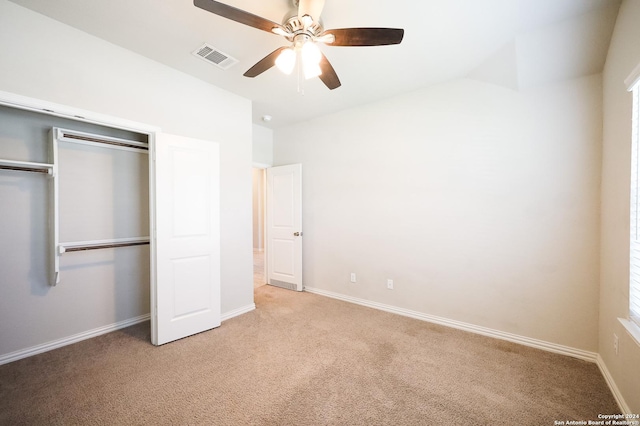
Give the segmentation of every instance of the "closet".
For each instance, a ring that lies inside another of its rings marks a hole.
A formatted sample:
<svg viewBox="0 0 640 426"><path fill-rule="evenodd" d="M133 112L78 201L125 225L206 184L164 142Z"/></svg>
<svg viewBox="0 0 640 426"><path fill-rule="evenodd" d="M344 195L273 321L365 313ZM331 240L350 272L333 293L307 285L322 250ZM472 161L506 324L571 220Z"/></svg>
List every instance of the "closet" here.
<svg viewBox="0 0 640 426"><path fill-rule="evenodd" d="M25 342L25 336L12 340L12 323L27 323L34 346L29 353L35 353L151 318L151 341L160 344L220 325L219 271L219 156L217 144L166 135L152 130L139 132L102 124L105 120L86 119L85 111L60 114L35 108L15 108L5 100L0 95L0 306L2 313L0 324L0 353L11 353L13 340ZM37 345L49 336L60 336L52 344Z"/></svg>
<svg viewBox="0 0 640 426"><path fill-rule="evenodd" d="M147 135L0 105L0 237L0 298L12 304L3 307L5 329L0 325L0 333L8 340L2 344L11 344L12 323L19 321L33 323L34 344L39 335L79 333L105 324L147 319L150 308L149 299L150 255L148 243L144 246L74 252L69 251L95 242L149 236L149 180L148 153L131 152L115 149L105 144L87 145L59 140L53 129L73 129L76 133L148 144Z"/></svg>

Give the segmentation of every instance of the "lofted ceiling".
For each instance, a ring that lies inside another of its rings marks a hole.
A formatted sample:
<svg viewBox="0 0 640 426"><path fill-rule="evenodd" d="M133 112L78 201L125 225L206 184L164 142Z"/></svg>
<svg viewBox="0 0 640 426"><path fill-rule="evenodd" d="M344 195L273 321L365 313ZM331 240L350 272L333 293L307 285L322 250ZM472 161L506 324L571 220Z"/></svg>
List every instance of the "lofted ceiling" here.
<svg viewBox="0 0 640 426"><path fill-rule="evenodd" d="M468 77L503 86L510 90L525 90L540 85L602 72L620 0L353 0L326 0L322 20L325 28L366 27L405 28L403 44L392 46L368 47L340 47L320 46L339 76L343 86L330 92L318 78L299 82L295 73L288 76L273 68L253 79L242 77L244 72L269 53L287 43L283 38L217 16L195 7L192 0L10 0L15 3L239 95L252 100L254 122L273 129L457 78ZM225 3L279 23L291 6L292 0L221 0ZM191 54L206 42L240 61L224 71ZM260 120L265 114L274 117L268 124Z"/></svg>

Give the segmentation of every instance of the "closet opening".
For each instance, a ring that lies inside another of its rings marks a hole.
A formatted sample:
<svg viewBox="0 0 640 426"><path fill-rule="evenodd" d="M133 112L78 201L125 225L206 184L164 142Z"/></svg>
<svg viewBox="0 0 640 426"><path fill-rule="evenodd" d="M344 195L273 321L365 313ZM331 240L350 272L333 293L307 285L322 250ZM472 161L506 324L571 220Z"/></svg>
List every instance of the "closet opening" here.
<svg viewBox="0 0 640 426"><path fill-rule="evenodd" d="M0 363L8 362L149 320L150 304L150 248L149 157L147 148L154 132L139 131L126 124L120 127L97 120L76 118L77 112L64 107L1 92L0 97L0 201L0 238L3 242L0 269L3 273L1 299L13 301L3 313L1 353L9 354ZM15 318L25 318L24 324L33 324L33 333L15 332ZM39 345L37 330L45 330L48 336L64 336ZM58 239L54 239L55 212L58 220ZM54 181L58 186L54 192Z"/></svg>

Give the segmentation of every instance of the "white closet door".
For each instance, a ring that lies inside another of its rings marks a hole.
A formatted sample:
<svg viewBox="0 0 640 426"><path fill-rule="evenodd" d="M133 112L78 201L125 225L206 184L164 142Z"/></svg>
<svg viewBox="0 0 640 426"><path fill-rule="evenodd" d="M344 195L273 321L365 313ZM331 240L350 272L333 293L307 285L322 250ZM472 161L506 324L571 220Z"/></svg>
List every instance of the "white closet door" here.
<svg viewBox="0 0 640 426"><path fill-rule="evenodd" d="M152 235L152 270L151 300L152 344L159 345L220 326L220 242L219 205L219 147L217 143L164 134L156 134L152 160L153 196L151 200L155 229Z"/></svg>

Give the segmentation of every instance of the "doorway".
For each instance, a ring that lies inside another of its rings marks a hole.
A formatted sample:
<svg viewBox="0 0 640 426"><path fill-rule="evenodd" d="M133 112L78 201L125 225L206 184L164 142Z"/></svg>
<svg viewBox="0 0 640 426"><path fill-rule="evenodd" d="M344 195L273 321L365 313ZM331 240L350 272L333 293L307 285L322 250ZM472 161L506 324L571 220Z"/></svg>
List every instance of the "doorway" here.
<svg viewBox="0 0 640 426"><path fill-rule="evenodd" d="M296 291L303 291L302 278L302 198L301 194L302 164L296 164L264 168L254 163L253 176L253 195L254 289L268 283L268 284Z"/></svg>
<svg viewBox="0 0 640 426"><path fill-rule="evenodd" d="M253 183L253 275L254 289L266 284L265 261L266 250L265 233L265 212L266 176L265 169L255 167L252 169Z"/></svg>

